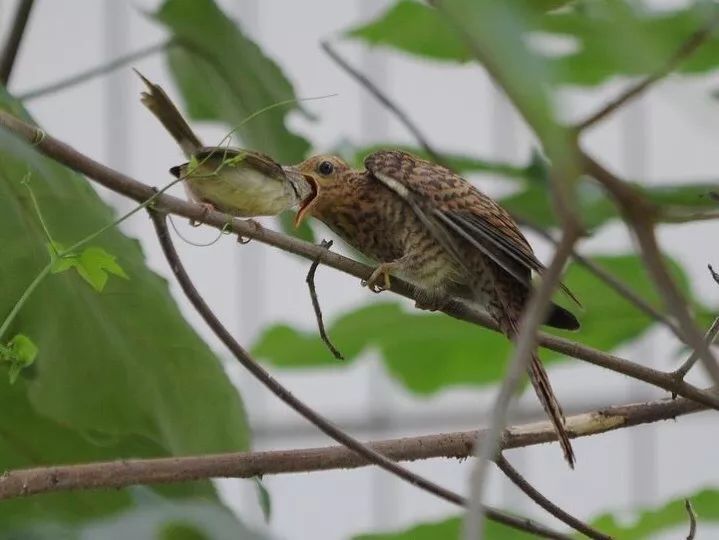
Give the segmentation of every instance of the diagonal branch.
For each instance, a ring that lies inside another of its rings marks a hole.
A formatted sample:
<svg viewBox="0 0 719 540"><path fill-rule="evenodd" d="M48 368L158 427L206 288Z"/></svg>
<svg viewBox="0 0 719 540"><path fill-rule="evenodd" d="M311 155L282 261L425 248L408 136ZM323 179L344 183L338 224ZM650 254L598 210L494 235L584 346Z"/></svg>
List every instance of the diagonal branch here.
<svg viewBox="0 0 719 540"><path fill-rule="evenodd" d="M251 478L256 476L357 468L372 465L370 461L344 446L204 455L198 456L124 460L13 470L0 475L0 500L4 500L58 491L117 488L141 484L146 485L179 482L221 477L234 478ZM567 417L567 426L573 437L585 437L643 424L672 419L707 409L690 400L679 398L615 406ZM471 456L475 441L483 437L482 432L464 431L376 441L367 443L369 447L391 459L399 461L412 461L444 457L448 458L465 459ZM502 433L501 446L503 450L544 444L556 440L556 435L550 423L546 421L509 427Z"/></svg>
<svg viewBox="0 0 719 540"><path fill-rule="evenodd" d="M499 469L521 490L542 508L561 521L592 539L599 540L611 540L611 538L563 510L548 499L528 482L506 459L501 453L495 460Z"/></svg>
<svg viewBox="0 0 719 540"><path fill-rule="evenodd" d="M27 25L34 4L34 0L21 0L18 5L14 20L7 39L3 47L0 57L0 84L7 87L15 62Z"/></svg>
<svg viewBox="0 0 719 540"><path fill-rule="evenodd" d="M576 125L575 130L579 132L602 120L645 91L652 85L662 80L674 71L703 44L709 39L719 22L719 16L713 16L706 25L698 29L687 38L661 68L656 72L647 76L642 80L630 87L626 91L581 122Z"/></svg>
<svg viewBox="0 0 719 540"><path fill-rule="evenodd" d="M536 337L539 326L545 319L552 295L559 281L562 270L578 237L579 230L570 228L565 231L551 263L542 276L541 284L531 295L519 324L519 330L516 337L516 346L511 360L497 397L492 416L488 435L476 443L475 450L477 461L470 477L470 492L469 505L465 519L463 538L470 540L483 538L483 523L485 515L482 506L483 488L487 481L489 462L496 453L500 436L505 424L509 405L519 383L521 375L526 372L531 356L536 350ZM567 457L573 467L571 458Z"/></svg>
<svg viewBox="0 0 719 540"><path fill-rule="evenodd" d="M361 279L368 279L373 271L371 267L315 245L265 228L258 227L250 221L236 219L216 211L208 212L206 208L163 193L155 199L155 208L211 226L219 230L230 230L237 235L252 239L313 261L318 258L321 263ZM4 111L0 111L0 126L32 145L36 150L82 174L113 191L139 202L143 202L157 195L153 188L117 171L105 166L78 152L71 147ZM719 409L719 397L684 381L678 381L671 375L561 337L540 333L538 337L539 345L563 354L628 376L698 402L710 407ZM449 299L442 311L451 316L498 332L497 324L486 314L478 311L460 301ZM390 291L408 298L416 299L416 288L399 279L392 279Z"/></svg>
<svg viewBox="0 0 719 540"><path fill-rule="evenodd" d="M243 366L260 382L281 400L327 435L365 459L412 485L454 504L464 507L466 503L463 497L416 474L350 436L293 395L252 358L232 336L200 295L185 270L172 242L166 223L166 215L150 209L150 215L164 254L171 269L187 298L215 334ZM539 524L527 519L521 519L494 508L483 508L489 518L495 521L520 530L528 531L545 538L559 538L569 540L567 536L552 531Z"/></svg>

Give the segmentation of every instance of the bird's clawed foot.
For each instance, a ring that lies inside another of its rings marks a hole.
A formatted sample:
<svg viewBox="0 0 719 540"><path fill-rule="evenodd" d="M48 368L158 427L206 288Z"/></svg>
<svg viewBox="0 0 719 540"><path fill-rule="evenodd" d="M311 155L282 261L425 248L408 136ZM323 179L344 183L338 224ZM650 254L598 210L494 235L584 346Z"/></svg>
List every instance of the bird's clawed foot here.
<svg viewBox="0 0 719 540"><path fill-rule="evenodd" d="M205 219L210 212L217 210L211 203L205 202L200 202L198 203L203 209L201 216L201 219ZM194 219L190 219L189 224L193 227L197 227L202 224L201 221L195 221Z"/></svg>
<svg viewBox="0 0 719 540"><path fill-rule="evenodd" d="M390 272L395 269L395 263L382 263L375 269L368 280L362 282L362 286L367 286L372 292L379 293L390 288L391 285L390 280ZM381 278L382 284L378 284Z"/></svg>

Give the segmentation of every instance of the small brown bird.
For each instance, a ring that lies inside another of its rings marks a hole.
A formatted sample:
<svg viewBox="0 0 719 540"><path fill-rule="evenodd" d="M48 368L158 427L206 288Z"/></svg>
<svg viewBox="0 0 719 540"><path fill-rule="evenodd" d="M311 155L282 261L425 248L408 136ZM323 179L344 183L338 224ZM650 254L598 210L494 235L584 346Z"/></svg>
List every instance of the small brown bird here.
<svg viewBox="0 0 719 540"><path fill-rule="evenodd" d="M545 268L535 256L529 244L508 212L461 177L446 168L401 151L378 151L365 158L365 171L352 170L341 158L333 156L314 156L295 168L317 187L315 196L304 201L297 215L298 224L307 214L316 217L357 250L380 263L366 284L376 293L388 287L391 273L423 289L416 305L426 309L440 309L442 300L448 296L458 297L482 307L496 320L503 333L512 339L517 335L520 316L530 293L532 271L542 272ZM537 354L533 353L528 371L529 377L542 405L552 422L567 460L572 468L575 458L565 427L564 415ZM577 329L580 325L572 313L553 303L546 324L563 329Z"/></svg>
<svg viewBox="0 0 719 540"><path fill-rule="evenodd" d="M204 146L162 88L136 71L149 90L141 93L141 101L156 117L177 142L190 161L169 170L177 178L182 178L190 200L231 215L241 217L276 215L297 205L310 194L310 187L302 176L285 170L270 157L259 152L227 146L211 147Z"/></svg>

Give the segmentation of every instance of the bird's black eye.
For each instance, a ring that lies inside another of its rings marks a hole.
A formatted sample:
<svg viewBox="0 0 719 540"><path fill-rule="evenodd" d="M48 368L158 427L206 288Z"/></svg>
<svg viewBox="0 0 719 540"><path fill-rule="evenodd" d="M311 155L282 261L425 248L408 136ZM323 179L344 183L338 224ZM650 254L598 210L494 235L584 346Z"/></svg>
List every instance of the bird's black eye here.
<svg viewBox="0 0 719 540"><path fill-rule="evenodd" d="M323 175L326 176L330 175L333 172L334 168L333 164L329 161L323 161L319 164L318 168L318 172Z"/></svg>

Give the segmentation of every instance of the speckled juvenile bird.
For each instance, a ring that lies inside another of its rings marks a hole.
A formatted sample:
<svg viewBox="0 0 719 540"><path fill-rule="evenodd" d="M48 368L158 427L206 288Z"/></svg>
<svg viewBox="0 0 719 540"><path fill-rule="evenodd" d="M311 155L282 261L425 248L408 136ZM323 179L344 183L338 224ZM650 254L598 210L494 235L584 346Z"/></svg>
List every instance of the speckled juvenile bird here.
<svg viewBox="0 0 719 540"><path fill-rule="evenodd" d="M182 177L189 199L210 208L239 217L248 217L278 214L295 206L309 195L310 187L302 176L285 170L270 157L259 152L232 147L205 147L161 87L153 83L137 72L149 90L141 93L141 101L157 118L177 142L190 161L169 170L177 178Z"/></svg>
<svg viewBox="0 0 719 540"><path fill-rule="evenodd" d="M304 202L296 218L299 223L306 214L316 217L357 250L380 263L366 284L376 292L389 286L389 274L395 275L418 286L424 291L418 301L418 307L437 310L446 296L459 297L484 309L496 320L503 333L511 339L517 335L520 316L530 293L532 271L542 272L544 267L535 256L529 244L508 212L461 177L444 167L400 151L378 151L365 158L365 171L352 170L340 157L316 155L295 168L318 187L317 194ZM528 370L529 378L556 431L567 461L573 467L574 455L565 427L565 417L538 356L533 352ZM577 329L580 325L572 313L553 303L546 324L562 329Z"/></svg>

